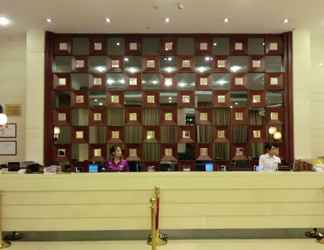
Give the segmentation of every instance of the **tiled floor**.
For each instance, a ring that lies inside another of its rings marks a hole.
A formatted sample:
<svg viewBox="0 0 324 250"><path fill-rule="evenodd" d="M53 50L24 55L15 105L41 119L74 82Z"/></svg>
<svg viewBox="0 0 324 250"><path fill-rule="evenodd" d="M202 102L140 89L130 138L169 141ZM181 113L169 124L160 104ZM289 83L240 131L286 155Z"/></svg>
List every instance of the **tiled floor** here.
<svg viewBox="0 0 324 250"><path fill-rule="evenodd" d="M275 240L206 240L170 241L168 245L160 248L162 250L214 250L218 249L227 250L276 250L280 249L289 250L323 250L324 246L311 239L299 240L297 239L279 240L273 239ZM8 249L13 250L108 250L147 250L152 249L148 246L142 241L121 241L99 242L91 242L86 242L16 242Z"/></svg>

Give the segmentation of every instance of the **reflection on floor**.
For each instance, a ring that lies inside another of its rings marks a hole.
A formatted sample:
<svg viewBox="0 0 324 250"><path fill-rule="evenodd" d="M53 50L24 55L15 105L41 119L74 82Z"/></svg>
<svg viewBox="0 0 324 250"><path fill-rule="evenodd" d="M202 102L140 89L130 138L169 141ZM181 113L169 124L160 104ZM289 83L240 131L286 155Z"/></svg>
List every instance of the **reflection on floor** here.
<svg viewBox="0 0 324 250"><path fill-rule="evenodd" d="M279 239L268 240L257 239L259 240L188 240L184 241L180 240L174 241L170 241L168 245L158 248L162 250L212 250L216 249L229 250L260 250L258 249L267 250L282 250L280 249L289 250L323 250L324 246L311 239L287 239L283 240ZM91 242L88 241L84 242L16 242L11 246L10 250L108 250L147 250L152 249L142 241L127 241Z"/></svg>

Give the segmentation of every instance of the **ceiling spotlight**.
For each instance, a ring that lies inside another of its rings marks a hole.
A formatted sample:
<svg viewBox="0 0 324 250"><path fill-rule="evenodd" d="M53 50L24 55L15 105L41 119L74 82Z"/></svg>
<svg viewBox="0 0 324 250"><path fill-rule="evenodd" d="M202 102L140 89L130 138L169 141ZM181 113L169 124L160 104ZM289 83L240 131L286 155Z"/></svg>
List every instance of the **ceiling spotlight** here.
<svg viewBox="0 0 324 250"><path fill-rule="evenodd" d="M52 19L50 18L48 18L46 19L47 23L52 23Z"/></svg>
<svg viewBox="0 0 324 250"><path fill-rule="evenodd" d="M106 18L106 22L109 23L111 23L111 19L110 18Z"/></svg>
<svg viewBox="0 0 324 250"><path fill-rule="evenodd" d="M116 46L120 46L120 43L118 42L117 41Z"/></svg>
<svg viewBox="0 0 324 250"><path fill-rule="evenodd" d="M225 18L224 21L224 23L228 23L229 22L229 18Z"/></svg>
<svg viewBox="0 0 324 250"><path fill-rule="evenodd" d="M0 17L0 26L8 26L11 22L8 18L1 16Z"/></svg>
<svg viewBox="0 0 324 250"><path fill-rule="evenodd" d="M324 66L324 63L320 63L319 66L322 67Z"/></svg>
<svg viewBox="0 0 324 250"><path fill-rule="evenodd" d="M165 19L165 23L169 23L170 22L170 18L168 17L166 18Z"/></svg>
<svg viewBox="0 0 324 250"><path fill-rule="evenodd" d="M184 4L183 4L179 2L177 5L178 10L180 10L184 9Z"/></svg>
<svg viewBox="0 0 324 250"><path fill-rule="evenodd" d="M284 25L285 24L289 23L289 21L287 17L286 19L284 19L283 23L284 21Z"/></svg>

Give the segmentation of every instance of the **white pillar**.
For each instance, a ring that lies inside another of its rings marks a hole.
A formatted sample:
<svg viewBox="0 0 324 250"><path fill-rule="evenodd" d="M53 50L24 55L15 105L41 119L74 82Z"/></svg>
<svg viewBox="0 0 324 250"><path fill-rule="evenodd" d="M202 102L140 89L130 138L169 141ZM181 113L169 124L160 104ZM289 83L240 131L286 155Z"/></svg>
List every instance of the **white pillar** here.
<svg viewBox="0 0 324 250"><path fill-rule="evenodd" d="M26 61L26 91L25 108L26 112L25 131L25 160L30 161L36 161L43 164L44 158L44 86L44 66L45 44L45 32L41 30L31 30L27 32Z"/></svg>
<svg viewBox="0 0 324 250"><path fill-rule="evenodd" d="M294 136L295 158L300 159L308 159L312 158L311 131L311 120L312 116L311 109L311 91L312 87L311 64L311 35L309 30L295 30L293 33L293 72L294 84L293 88L294 106L293 108L294 112Z"/></svg>

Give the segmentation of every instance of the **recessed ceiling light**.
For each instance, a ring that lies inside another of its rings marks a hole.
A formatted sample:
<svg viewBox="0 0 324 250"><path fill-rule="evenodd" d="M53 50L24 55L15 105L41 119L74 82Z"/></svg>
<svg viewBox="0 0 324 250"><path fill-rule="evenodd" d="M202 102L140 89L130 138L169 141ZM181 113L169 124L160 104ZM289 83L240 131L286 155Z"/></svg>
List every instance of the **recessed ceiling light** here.
<svg viewBox="0 0 324 250"><path fill-rule="evenodd" d="M184 4L183 4L179 2L177 5L177 8L180 10L184 9Z"/></svg>
<svg viewBox="0 0 324 250"><path fill-rule="evenodd" d="M52 19L50 18L48 18L46 19L47 23L52 23Z"/></svg>
<svg viewBox="0 0 324 250"><path fill-rule="evenodd" d="M324 66L324 63L320 63L319 66L322 67Z"/></svg>
<svg viewBox="0 0 324 250"><path fill-rule="evenodd" d="M285 23L283 24L285 24L289 23L289 19L287 18L285 18L283 22Z"/></svg>
<svg viewBox="0 0 324 250"><path fill-rule="evenodd" d="M120 43L118 42L117 41L116 46L120 46Z"/></svg>
<svg viewBox="0 0 324 250"><path fill-rule="evenodd" d="M224 21L224 23L228 23L229 22L229 18L225 18Z"/></svg>
<svg viewBox="0 0 324 250"><path fill-rule="evenodd" d="M166 19L165 17L165 22L168 23L170 22L170 18L168 16Z"/></svg>
<svg viewBox="0 0 324 250"><path fill-rule="evenodd" d="M217 46L217 42L214 42L213 45L215 48Z"/></svg>
<svg viewBox="0 0 324 250"><path fill-rule="evenodd" d="M109 23L111 23L111 19L110 18L106 18L106 22Z"/></svg>
<svg viewBox="0 0 324 250"><path fill-rule="evenodd" d="M1 16L0 17L0 26L8 26L11 22L8 18Z"/></svg>

